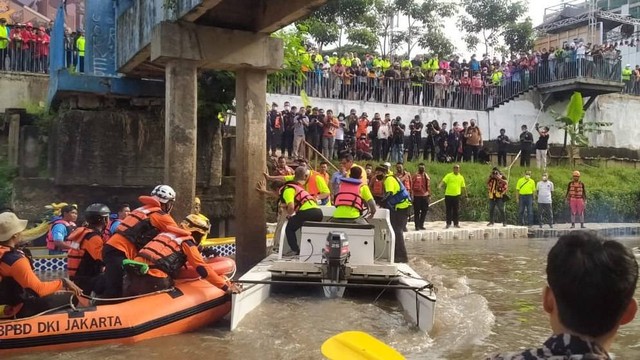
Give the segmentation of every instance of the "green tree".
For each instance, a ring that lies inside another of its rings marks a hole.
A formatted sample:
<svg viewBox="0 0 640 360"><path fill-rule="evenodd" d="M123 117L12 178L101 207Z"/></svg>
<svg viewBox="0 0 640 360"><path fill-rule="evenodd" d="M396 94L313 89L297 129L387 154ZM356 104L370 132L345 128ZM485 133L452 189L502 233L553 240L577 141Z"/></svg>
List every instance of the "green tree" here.
<svg viewBox="0 0 640 360"><path fill-rule="evenodd" d="M453 45L446 38L443 32L443 20L455 13L456 9L456 5L450 2L434 0L394 0L393 5L400 15L406 16L408 23L407 29L402 31L402 37L407 46L407 56L410 57L412 51L417 43L424 48L429 48L432 52L439 51L453 51ZM429 41L435 41L432 47Z"/></svg>
<svg viewBox="0 0 640 360"><path fill-rule="evenodd" d="M456 49L452 42L447 38L442 29L436 28L423 34L417 41L420 46L428 52L433 54L437 54L441 58L448 57L454 54Z"/></svg>
<svg viewBox="0 0 640 360"><path fill-rule="evenodd" d="M362 27L366 20L365 18L376 0L330 0L322 7L313 13L304 23L310 22L319 26L324 26L328 29L321 29L314 26L309 26L309 34L317 42L319 46L333 43L338 41L340 47L343 32L354 27ZM334 30L337 30L337 36L324 36L328 34L333 35Z"/></svg>
<svg viewBox="0 0 640 360"><path fill-rule="evenodd" d="M340 30L338 24L335 22L331 22L325 23L314 17L305 20L299 23L299 25L304 26L307 30L309 36L315 41L318 46L318 50L322 51L323 47L328 44L335 43L340 35Z"/></svg>
<svg viewBox="0 0 640 360"><path fill-rule="evenodd" d="M527 12L527 4L522 0L462 0L462 7L465 13L459 17L458 24L466 33L465 40L469 49L475 49L481 41L485 47L485 53L489 54L489 48L498 45L509 25L517 22Z"/></svg>
<svg viewBox="0 0 640 360"><path fill-rule="evenodd" d="M503 37L511 55L521 52L526 52L533 48L535 39L531 18L527 17L524 21L519 22L508 25L504 32Z"/></svg>
<svg viewBox="0 0 640 360"><path fill-rule="evenodd" d="M284 52L283 67L280 71L275 72L268 75L268 92L278 92L278 87L286 83L286 80L292 80L299 85L307 78L302 70L302 67L313 68L312 59L299 55L306 52L305 43L305 38L308 34L306 26L300 24L294 28L281 30L272 34L273 37L282 39Z"/></svg>
<svg viewBox="0 0 640 360"><path fill-rule="evenodd" d="M564 115L560 115L551 110L551 112L555 118L557 128L566 132L570 140L568 144L569 148L568 154L571 166L575 166L576 161L579 157L579 147L584 147L589 145L589 141L588 134L596 132L607 131L605 128L612 125L612 123L606 122L583 122L585 112L583 108L583 99L581 93L574 92L568 105Z"/></svg>

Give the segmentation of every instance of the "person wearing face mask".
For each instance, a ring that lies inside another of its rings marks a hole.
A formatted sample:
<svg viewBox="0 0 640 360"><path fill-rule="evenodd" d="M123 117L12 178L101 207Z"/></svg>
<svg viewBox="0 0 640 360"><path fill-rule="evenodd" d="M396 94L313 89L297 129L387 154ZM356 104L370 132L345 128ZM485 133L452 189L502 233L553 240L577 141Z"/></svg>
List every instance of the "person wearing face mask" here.
<svg viewBox="0 0 640 360"><path fill-rule="evenodd" d="M479 150L483 145L482 134L480 130L476 125L475 119L471 119L469 127L465 130L464 135L466 140L464 148L464 160L478 162L478 154Z"/></svg>
<svg viewBox="0 0 640 360"><path fill-rule="evenodd" d="M533 195L536 187L535 181L531 177L531 171L527 170L524 175L524 176L519 179L516 185L516 199L519 204L518 222L522 225L529 226L533 225ZM526 220L524 216L525 211L527 214Z"/></svg>
<svg viewBox="0 0 640 360"><path fill-rule="evenodd" d="M394 262L407 262L408 258L404 241L403 233L408 221L411 204L410 194L401 181L395 176L389 173L389 167L385 166L378 166L375 170L377 180L383 180L385 195L381 201L390 212L390 220L395 236L395 249Z"/></svg>
<svg viewBox="0 0 640 360"><path fill-rule="evenodd" d="M498 169L494 167L490 176L487 182L487 186L489 198L489 218L490 220L487 226L494 226L495 210L497 209L503 222L503 226L506 226L506 220L504 206L505 194L508 190L508 183Z"/></svg>
<svg viewBox="0 0 640 360"><path fill-rule="evenodd" d="M587 199L585 185L584 183L580 181L580 172L576 170L572 174L573 179L568 185L566 194L565 196L570 207L571 215L571 228L575 228L575 222L577 216L581 224L581 228L585 229L584 220L584 213Z"/></svg>
<svg viewBox="0 0 640 360"><path fill-rule="evenodd" d="M454 228L459 228L459 199L464 191L465 198L468 198L468 194L464 177L460 173L460 165L456 163L453 167L453 172L447 174L441 181L438 186L438 190L445 186L445 191L446 223L446 229L450 228L453 222Z"/></svg>
<svg viewBox="0 0 640 360"><path fill-rule="evenodd" d="M424 225L429 208L430 190L430 176L425 172L425 163L420 163L418 166L418 172L412 176L411 187L413 197L414 213L414 221L416 230L425 230Z"/></svg>
<svg viewBox="0 0 640 360"><path fill-rule="evenodd" d="M539 217L539 227L542 228L545 223L549 224L550 228L553 228L552 194L554 190L554 184L548 178L548 174L543 172L542 180L538 182L536 187Z"/></svg>
<svg viewBox="0 0 640 360"><path fill-rule="evenodd" d="M530 162L532 149L531 149L533 141L533 136L531 132L529 132L526 125L522 125L521 129L522 131L519 138L520 140L521 149L520 166L523 167L530 167Z"/></svg>

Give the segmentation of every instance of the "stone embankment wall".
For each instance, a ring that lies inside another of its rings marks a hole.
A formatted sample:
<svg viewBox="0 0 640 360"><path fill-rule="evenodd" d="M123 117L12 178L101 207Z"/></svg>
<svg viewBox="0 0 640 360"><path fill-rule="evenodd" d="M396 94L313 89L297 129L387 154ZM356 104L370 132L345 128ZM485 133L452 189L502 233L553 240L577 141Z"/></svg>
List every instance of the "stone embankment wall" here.
<svg viewBox="0 0 640 360"><path fill-rule="evenodd" d="M23 108L29 104L37 104L46 100L49 80L49 76L42 74L11 73L3 72L0 75L0 113L4 113L4 110L10 108Z"/></svg>

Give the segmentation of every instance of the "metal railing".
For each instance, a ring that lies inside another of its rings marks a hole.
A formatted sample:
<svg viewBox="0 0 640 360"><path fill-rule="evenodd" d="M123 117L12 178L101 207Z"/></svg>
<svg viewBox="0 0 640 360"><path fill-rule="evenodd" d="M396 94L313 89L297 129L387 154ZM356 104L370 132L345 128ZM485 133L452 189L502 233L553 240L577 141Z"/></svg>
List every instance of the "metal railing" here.
<svg viewBox="0 0 640 360"><path fill-rule="evenodd" d="M31 40L30 42L17 44L15 42L9 43L7 47L0 50L0 71L36 73L44 74L49 72L49 57L50 51L49 44L39 44ZM84 72L84 56L79 56L78 51L73 49L65 49L64 57L65 67L70 68L77 72Z"/></svg>
<svg viewBox="0 0 640 360"><path fill-rule="evenodd" d="M356 76L352 78L341 78L330 73L308 72L304 81L297 81L294 76L286 76L272 77L268 84L268 92L286 95L299 95L303 89L308 96L326 98L396 104L451 108L455 109L486 110L511 99L536 85L571 79L584 78L621 82L621 60L585 57L574 59L560 59L541 62L535 66L526 68L518 67L504 73L500 76L482 72L471 73L470 76L479 75L482 83L460 80L461 70L452 73L448 84L439 84L432 81L417 81L411 78L387 79L382 77ZM637 89L640 94L640 81Z"/></svg>

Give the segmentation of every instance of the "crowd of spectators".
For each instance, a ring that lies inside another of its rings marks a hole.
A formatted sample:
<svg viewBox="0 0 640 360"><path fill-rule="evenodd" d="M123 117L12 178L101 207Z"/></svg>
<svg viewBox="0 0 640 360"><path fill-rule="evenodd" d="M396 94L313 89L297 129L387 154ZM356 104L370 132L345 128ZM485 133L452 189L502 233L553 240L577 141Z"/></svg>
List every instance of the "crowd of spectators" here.
<svg viewBox="0 0 640 360"><path fill-rule="evenodd" d="M0 18L0 71L7 71L41 73L49 73L49 62L52 22L45 24L22 23L8 24L4 18ZM84 72L85 37L81 30L73 32L66 27L65 32L65 67L72 68L78 72Z"/></svg>
<svg viewBox="0 0 640 360"><path fill-rule="evenodd" d="M514 55L509 58L491 58L486 54L481 57L474 55L468 61L457 56L441 59L436 56L417 55L413 60L367 54L360 56L356 53L345 53L340 58L336 52L323 56L314 49L299 54L304 58L302 69L306 76L301 84L292 78L283 77L271 84L271 90L283 94L298 95L302 89L310 96L351 100L370 101L387 103L482 110L508 99L536 84L578 77L589 77L607 80L621 80L620 54L615 45L595 45L587 44L577 40L565 43L563 47L546 49Z"/></svg>

